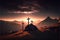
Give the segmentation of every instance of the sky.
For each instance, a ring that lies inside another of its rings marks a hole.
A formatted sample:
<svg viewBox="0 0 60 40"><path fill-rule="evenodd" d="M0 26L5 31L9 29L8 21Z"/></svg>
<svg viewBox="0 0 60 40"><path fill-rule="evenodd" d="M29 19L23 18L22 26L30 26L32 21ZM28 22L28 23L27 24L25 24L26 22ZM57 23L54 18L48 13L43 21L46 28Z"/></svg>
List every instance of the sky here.
<svg viewBox="0 0 60 40"><path fill-rule="evenodd" d="M39 21L40 19L40 21L47 17L48 16L52 17L53 18L59 18L60 16L60 1L58 0L0 0L0 20L8 20L6 21L19 20L17 21L26 20L29 16L31 19L31 20L35 21Z"/></svg>

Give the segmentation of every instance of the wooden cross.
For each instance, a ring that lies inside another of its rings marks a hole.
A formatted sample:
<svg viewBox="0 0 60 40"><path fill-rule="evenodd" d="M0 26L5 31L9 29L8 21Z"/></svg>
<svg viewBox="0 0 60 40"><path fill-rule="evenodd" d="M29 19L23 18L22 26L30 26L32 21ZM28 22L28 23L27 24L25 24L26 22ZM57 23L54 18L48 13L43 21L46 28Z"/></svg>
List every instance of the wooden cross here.
<svg viewBox="0 0 60 40"><path fill-rule="evenodd" d="M28 16L27 21L28 19L28 24L29 26L29 22L30 18Z"/></svg>
<svg viewBox="0 0 60 40"><path fill-rule="evenodd" d="M33 24L33 21L31 19L31 24Z"/></svg>
<svg viewBox="0 0 60 40"><path fill-rule="evenodd" d="M22 30L24 30L24 22L22 20Z"/></svg>

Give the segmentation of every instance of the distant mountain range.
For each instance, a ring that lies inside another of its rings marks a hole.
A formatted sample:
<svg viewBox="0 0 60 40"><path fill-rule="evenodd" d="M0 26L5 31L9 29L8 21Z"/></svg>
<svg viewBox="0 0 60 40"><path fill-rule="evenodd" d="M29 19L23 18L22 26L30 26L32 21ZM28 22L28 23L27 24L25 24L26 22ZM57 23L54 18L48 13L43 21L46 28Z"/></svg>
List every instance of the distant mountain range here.
<svg viewBox="0 0 60 40"><path fill-rule="evenodd" d="M21 29L21 25L18 24L13 22L6 21L0 20L0 34L3 33L9 33L13 32L18 31Z"/></svg>
<svg viewBox="0 0 60 40"><path fill-rule="evenodd" d="M37 25L42 26L44 27L45 26L53 26L51 25L55 24L59 22L59 20L50 18L51 17L47 17L46 19L42 21Z"/></svg>

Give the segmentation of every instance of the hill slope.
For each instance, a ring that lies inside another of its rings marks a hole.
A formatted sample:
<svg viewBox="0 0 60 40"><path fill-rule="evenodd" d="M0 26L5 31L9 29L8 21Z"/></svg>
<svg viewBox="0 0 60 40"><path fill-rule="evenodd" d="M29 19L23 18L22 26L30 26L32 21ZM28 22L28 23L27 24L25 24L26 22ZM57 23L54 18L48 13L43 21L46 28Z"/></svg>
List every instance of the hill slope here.
<svg viewBox="0 0 60 40"><path fill-rule="evenodd" d="M13 22L5 21L0 20L0 34L9 33L15 32L20 30L21 29L21 25L18 24Z"/></svg>

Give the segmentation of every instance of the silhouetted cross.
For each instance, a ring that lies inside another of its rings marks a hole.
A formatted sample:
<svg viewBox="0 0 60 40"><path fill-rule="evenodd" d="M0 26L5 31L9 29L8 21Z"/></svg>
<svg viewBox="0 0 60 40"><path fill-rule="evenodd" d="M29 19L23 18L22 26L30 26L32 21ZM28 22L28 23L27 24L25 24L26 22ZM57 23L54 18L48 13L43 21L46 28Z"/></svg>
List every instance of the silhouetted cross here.
<svg viewBox="0 0 60 40"><path fill-rule="evenodd" d="M30 18L28 16L27 21L28 19L28 24L29 26L29 22Z"/></svg>
<svg viewBox="0 0 60 40"><path fill-rule="evenodd" d="M22 30L24 30L24 22L22 20Z"/></svg>
<svg viewBox="0 0 60 40"><path fill-rule="evenodd" d="M33 24L33 21L31 19L31 24Z"/></svg>

